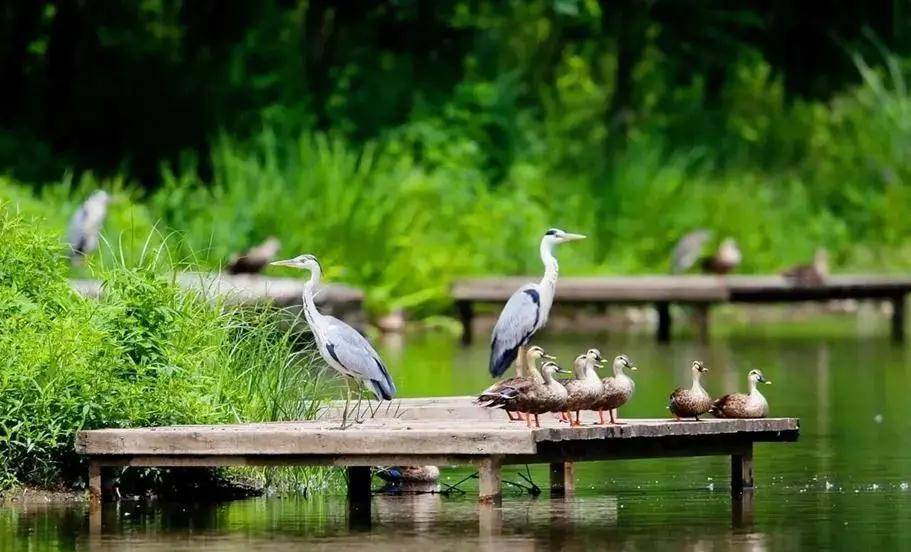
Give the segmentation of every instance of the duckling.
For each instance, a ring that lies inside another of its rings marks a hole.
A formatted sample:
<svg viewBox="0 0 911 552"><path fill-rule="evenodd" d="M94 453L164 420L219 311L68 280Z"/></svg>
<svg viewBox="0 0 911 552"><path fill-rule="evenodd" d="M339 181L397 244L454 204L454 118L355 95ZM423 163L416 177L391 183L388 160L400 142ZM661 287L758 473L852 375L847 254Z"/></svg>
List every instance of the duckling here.
<svg viewBox="0 0 911 552"><path fill-rule="evenodd" d="M724 239L714 255L702 259L701 265L704 272L722 275L728 274L736 268L742 261L742 255L736 241L733 238L729 237Z"/></svg>
<svg viewBox="0 0 911 552"><path fill-rule="evenodd" d="M556 363L548 361L541 368L541 380L530 378L516 381L513 385L501 387L498 392L498 396L489 401L485 406L492 407L510 408L515 411L527 413L526 418L527 427L531 427L532 416L534 417L535 427L540 427L538 415L542 413L549 412L555 407L565 404L567 392L561 383L553 375L558 372L564 372Z"/></svg>
<svg viewBox="0 0 911 552"><path fill-rule="evenodd" d="M715 401L710 410L713 416L717 418L762 418L768 415L768 404L765 398L759 391L757 387L758 383L772 384L764 376L761 371L753 369L748 374L749 394L737 393L726 395Z"/></svg>
<svg viewBox="0 0 911 552"><path fill-rule="evenodd" d="M580 426L580 410L592 410L592 406L602 394L602 385L594 366L602 360L600 352L596 349L589 349L585 355L580 355L575 359L573 369L574 378L564 383L568 394L565 411L569 414L569 421L572 427ZM575 421L570 417L573 410L576 414Z"/></svg>
<svg viewBox="0 0 911 552"><path fill-rule="evenodd" d="M691 367L693 384L690 389L677 388L670 396L669 409L677 421L681 421L681 417L692 417L699 421L698 416L707 413L712 405L712 401L711 397L705 389L701 386L700 379L702 374L709 370L702 362L697 360L693 362Z"/></svg>
<svg viewBox="0 0 911 552"><path fill-rule="evenodd" d="M799 286L818 286L823 284L828 276L829 271L828 254L826 248L818 248L815 253L812 264L797 265L782 272L782 276Z"/></svg>
<svg viewBox="0 0 911 552"><path fill-rule="evenodd" d="M633 366L628 356L621 354L616 357L613 362L613 376L605 378L601 381L602 387L600 399L595 402L593 409L599 412L599 424L603 425L606 423L603 414L605 410L609 411L610 424L618 424L617 418L619 414L614 411L629 401L635 392L635 382L623 372L626 367L635 372L638 368Z"/></svg>
<svg viewBox="0 0 911 552"><path fill-rule="evenodd" d="M522 363L517 363L517 376L503 380L494 384L481 393L475 403L484 406L491 406L493 405L483 404L491 401L498 401L503 390L514 386L530 378L538 382L543 384L544 380L540 372L538 371L536 361L542 359L555 360L554 356L547 354L540 346L531 346L526 352L526 362ZM505 408L510 421L520 421L524 419L522 411L516 411L511 408Z"/></svg>

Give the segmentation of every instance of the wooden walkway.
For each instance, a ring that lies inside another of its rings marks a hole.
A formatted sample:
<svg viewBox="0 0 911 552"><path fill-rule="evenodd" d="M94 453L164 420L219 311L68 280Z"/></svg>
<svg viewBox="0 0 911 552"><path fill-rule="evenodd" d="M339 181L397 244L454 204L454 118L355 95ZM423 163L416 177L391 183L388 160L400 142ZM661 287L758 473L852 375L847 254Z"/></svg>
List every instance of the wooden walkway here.
<svg viewBox="0 0 911 552"><path fill-rule="evenodd" d="M176 280L184 289L201 292L209 297L222 296L229 302L237 304L257 304L272 303L280 307L293 307L301 305L303 288L306 280L293 278L279 278L256 275L231 275L223 273L210 273L184 272L177 275ZM325 284L317 293L315 302L325 313L348 319L362 316L364 295L361 290L342 284ZM102 292L102 284L99 280L79 279L72 279L71 284L75 290L88 297L99 297Z"/></svg>
<svg viewBox="0 0 911 552"><path fill-rule="evenodd" d="M815 301L820 302L838 299L883 300L892 302L891 336L895 342L904 341L906 296L911 290L911 276L878 276L842 275L829 277L823 285L816 286L798 285L780 276L660 276L560 278L554 305L653 304L657 310L658 320L656 336L660 342L670 341L672 323L670 309L672 303L695 305L702 316L703 333L707 332L708 310L711 305L721 303L781 303ZM452 293L463 328L463 343L471 342L475 303L502 305L520 286L537 279L530 277L501 277L460 280L453 285Z"/></svg>
<svg viewBox="0 0 911 552"><path fill-rule="evenodd" d="M324 465L347 467L350 499L370 498L370 466L409 465L473 465L479 470L479 496L482 501L497 501L501 494L501 466L511 464L550 463L552 493L572 493L572 462L595 460L683 456L730 455L732 492L738 493L753 486L753 442L796 441L800 422L792 418L675 422L664 419L632 419L615 426L595 426L589 417L584 427L570 428L547 415L541 417L543 428L530 430L523 423L507 422L504 413L473 406L471 397L396 400L391 408L382 407L373 418L343 430L338 428L337 407L326 408L323 421L90 430L77 433L75 450L89 459L89 486L93 496L100 502L108 468L129 466L164 467L251 465Z"/></svg>

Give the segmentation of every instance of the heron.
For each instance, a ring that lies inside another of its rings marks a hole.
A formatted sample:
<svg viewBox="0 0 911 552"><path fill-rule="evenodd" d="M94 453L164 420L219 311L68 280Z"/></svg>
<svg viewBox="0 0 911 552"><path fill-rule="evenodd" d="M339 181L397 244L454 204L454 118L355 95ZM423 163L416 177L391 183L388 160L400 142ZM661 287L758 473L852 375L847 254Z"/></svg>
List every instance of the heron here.
<svg viewBox="0 0 911 552"><path fill-rule="evenodd" d="M318 350L326 363L344 377L347 389L345 408L343 412L342 427L345 427L351 396L351 381L368 389L377 400L390 400L395 396L396 388L386 367L379 355L367 339L352 327L333 316L321 314L317 309L314 300L315 288L319 284L322 272L320 264L314 256L309 254L303 254L291 259L272 262L272 265L302 269L310 271L310 277L303 289L303 309L306 320L316 342Z"/></svg>
<svg viewBox="0 0 911 552"><path fill-rule="evenodd" d="M253 247L241 253L234 254L229 261L225 269L229 274L257 274L261 272L264 267L274 260L281 246L281 242L277 238L270 236L260 244Z"/></svg>
<svg viewBox="0 0 911 552"><path fill-rule="evenodd" d="M81 263L84 257L96 250L99 244L99 235L107 214L107 207L110 200L109 194L103 190L98 190L91 194L72 216L68 228L67 239L71 249L70 254L71 263L75 265Z"/></svg>
<svg viewBox="0 0 911 552"><path fill-rule="evenodd" d="M489 368L492 377L500 377L517 358L519 363L525 363L524 349L533 335L546 324L553 301L559 269L553 250L557 244L584 239L585 235L570 233L552 227L545 233L540 243L540 256L545 268L544 276L539 283L529 283L519 288L509 299L501 312L492 334Z"/></svg>
<svg viewBox="0 0 911 552"><path fill-rule="evenodd" d="M699 260L705 245L712 236L711 231L704 229L698 229L685 234L677 243L672 254L670 270L672 274L680 274L684 273L688 270Z"/></svg>

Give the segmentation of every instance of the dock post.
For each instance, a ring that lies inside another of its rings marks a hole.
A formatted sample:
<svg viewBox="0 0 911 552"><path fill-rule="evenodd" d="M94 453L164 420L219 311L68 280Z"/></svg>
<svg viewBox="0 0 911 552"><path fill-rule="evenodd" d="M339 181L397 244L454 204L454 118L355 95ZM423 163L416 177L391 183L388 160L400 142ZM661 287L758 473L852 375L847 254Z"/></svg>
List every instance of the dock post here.
<svg viewBox="0 0 911 552"><path fill-rule="evenodd" d="M479 501L484 503L497 502L501 499L501 487L502 483L501 474L501 460L497 457L485 457L478 463L479 481Z"/></svg>
<svg viewBox="0 0 911 552"><path fill-rule="evenodd" d="M752 443L748 443L741 449L731 454L731 489L732 495L738 495L746 491L752 491L754 486L753 475L753 448Z"/></svg>
<svg viewBox="0 0 911 552"><path fill-rule="evenodd" d="M470 345L473 337L472 334L473 307L472 303L470 301L460 300L454 303L461 323L462 329L461 341L463 345Z"/></svg>
<svg viewBox="0 0 911 552"><path fill-rule="evenodd" d="M565 462L550 463L550 490L552 496L559 496L572 495L574 490L574 466L572 462L567 461Z"/></svg>
<svg viewBox="0 0 911 552"><path fill-rule="evenodd" d="M88 488L91 502L95 504L101 504L102 500L103 477L101 464L97 460L91 459L89 461L88 474Z"/></svg>
<svg viewBox="0 0 911 552"><path fill-rule="evenodd" d="M906 301L905 294L901 294L895 295L892 299L891 336L894 343L903 343L905 339L905 323Z"/></svg>
<svg viewBox="0 0 911 552"><path fill-rule="evenodd" d="M656 308L658 316L657 335L656 335L658 343L666 343L670 342L671 330L671 321L670 306L669 302L656 302Z"/></svg>
<svg viewBox="0 0 911 552"><path fill-rule="evenodd" d="M371 522L371 468L364 466L351 466L346 468L347 478L348 524L351 529L369 529Z"/></svg>

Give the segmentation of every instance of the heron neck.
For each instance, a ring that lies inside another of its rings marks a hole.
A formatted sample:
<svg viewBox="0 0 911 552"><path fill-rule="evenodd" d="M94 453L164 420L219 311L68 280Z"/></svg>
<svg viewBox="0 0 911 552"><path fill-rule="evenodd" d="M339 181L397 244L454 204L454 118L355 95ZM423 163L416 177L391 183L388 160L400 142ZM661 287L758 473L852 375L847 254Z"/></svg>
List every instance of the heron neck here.
<svg viewBox="0 0 911 552"><path fill-rule="evenodd" d="M559 272L559 268L557 260L553 254L553 242L546 239L541 241L540 250L541 259L545 267L544 275L541 281L541 286L545 288L553 290L555 287Z"/></svg>
<svg viewBox="0 0 911 552"><path fill-rule="evenodd" d="M311 273L310 277L304 286L303 293L303 307L306 321L313 327L313 321L318 319L322 316L316 308L314 298L316 287L319 283L321 276L319 269L313 269Z"/></svg>

